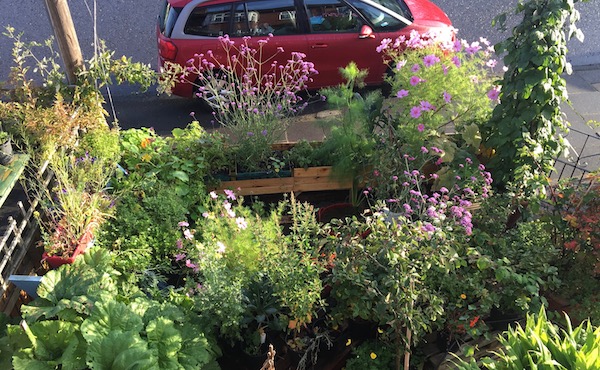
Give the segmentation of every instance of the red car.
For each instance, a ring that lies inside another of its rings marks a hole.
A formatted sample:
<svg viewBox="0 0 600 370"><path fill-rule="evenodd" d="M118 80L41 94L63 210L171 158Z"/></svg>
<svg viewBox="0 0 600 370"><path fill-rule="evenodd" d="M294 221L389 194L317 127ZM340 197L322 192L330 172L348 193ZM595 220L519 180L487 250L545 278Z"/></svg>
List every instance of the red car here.
<svg viewBox="0 0 600 370"><path fill-rule="evenodd" d="M270 35L269 47L273 51L282 46L286 53L299 52L306 55L304 60L313 62L318 73L308 87L314 89L337 85L343 81L338 70L353 61L362 69L369 69L369 74L365 82L371 85L381 84L387 67L376 49L384 38L394 39L401 35L408 37L413 30L423 33L430 32L445 41L451 41L454 36L454 30L448 17L442 10L427 0L164 0L158 19L157 32L160 67L167 61L183 65L197 54L205 53L209 50L219 51L219 36L229 35L232 40L248 36L257 41ZM172 92L178 96L194 97L194 85L187 83L178 83Z"/></svg>

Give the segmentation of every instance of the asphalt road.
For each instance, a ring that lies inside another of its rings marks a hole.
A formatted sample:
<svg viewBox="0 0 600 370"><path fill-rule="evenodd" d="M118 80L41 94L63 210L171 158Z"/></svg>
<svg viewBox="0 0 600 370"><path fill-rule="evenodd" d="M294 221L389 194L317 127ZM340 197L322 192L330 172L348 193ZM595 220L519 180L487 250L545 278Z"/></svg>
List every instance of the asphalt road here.
<svg viewBox="0 0 600 370"><path fill-rule="evenodd" d="M116 0L70 0L69 4L84 56L88 60L93 54L94 34L105 41L109 49L114 50L116 57L126 55L134 60L156 66L155 20L160 0L140 0L136 1ZM114 87L111 92L112 105L106 106L110 111L114 110L122 128L133 127L152 126L162 133L174 127L182 127L190 121L189 112L198 110L197 102L173 97L157 97L154 90L141 94L128 87ZM507 35L492 27L491 22L494 17L503 12L513 13L517 0L497 0L493 1L473 0L432 0L446 12L459 30L459 37L470 40L486 37L493 43L503 40ZM0 27L11 26L22 33L25 40L42 41L53 35L43 0L0 0ZM569 58L574 65L600 64L600 33L596 32L597 28L597 21L600 17L600 1L578 4L577 7L581 12L580 26L587 38L583 44L575 40L569 43ZM0 81L7 80L12 62L11 52L12 41L5 37L0 37ZM204 125L210 128L210 119L204 118ZM508 24L515 24L518 20L514 16Z"/></svg>

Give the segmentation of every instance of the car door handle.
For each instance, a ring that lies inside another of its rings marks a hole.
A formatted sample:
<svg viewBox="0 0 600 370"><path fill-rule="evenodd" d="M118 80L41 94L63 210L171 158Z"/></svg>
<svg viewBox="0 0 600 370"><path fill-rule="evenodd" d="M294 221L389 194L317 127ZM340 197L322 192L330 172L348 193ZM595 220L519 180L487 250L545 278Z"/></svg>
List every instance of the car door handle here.
<svg viewBox="0 0 600 370"><path fill-rule="evenodd" d="M319 44L314 44L310 47L314 49L319 48L327 48L328 46L328 44L322 43L317 43Z"/></svg>

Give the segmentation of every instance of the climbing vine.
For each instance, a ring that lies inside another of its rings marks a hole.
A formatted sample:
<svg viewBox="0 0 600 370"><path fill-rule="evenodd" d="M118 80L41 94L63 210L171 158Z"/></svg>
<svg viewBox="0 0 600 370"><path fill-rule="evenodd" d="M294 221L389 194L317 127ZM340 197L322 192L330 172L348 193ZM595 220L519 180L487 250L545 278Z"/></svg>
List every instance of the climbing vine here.
<svg viewBox="0 0 600 370"><path fill-rule="evenodd" d="M507 69L502 79L498 83L501 88L500 103L495 107L491 119L481 127L484 145L492 155L488 165L498 186L515 188L521 196L543 196L555 159L566 147L566 141L561 134L569 129L559 105L568 99L565 80L560 76L564 73L571 73L571 67L567 60L567 40L574 36L583 41L583 33L576 26L580 13L575 7L576 0L531 0L518 2L515 14L524 16L522 21L513 28L511 36L495 46L496 53L503 55ZM504 28L507 15L502 13L493 22Z"/></svg>

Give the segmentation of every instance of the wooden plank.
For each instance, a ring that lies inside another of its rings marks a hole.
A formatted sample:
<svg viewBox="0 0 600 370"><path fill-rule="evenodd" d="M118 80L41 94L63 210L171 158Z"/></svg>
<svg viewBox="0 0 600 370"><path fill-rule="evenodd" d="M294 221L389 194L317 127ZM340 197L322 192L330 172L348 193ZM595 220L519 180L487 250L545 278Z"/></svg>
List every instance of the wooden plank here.
<svg viewBox="0 0 600 370"><path fill-rule="evenodd" d="M293 177L329 177L332 172L332 166L318 166L320 167L298 168L293 169Z"/></svg>
<svg viewBox="0 0 600 370"><path fill-rule="evenodd" d="M344 179L331 176L332 171L330 166L315 167L295 169L293 170L294 177L282 178L256 179L246 180L223 181L216 190L221 191L228 189L234 190L241 195L257 195L312 191L345 190L353 188L353 183L351 179Z"/></svg>

